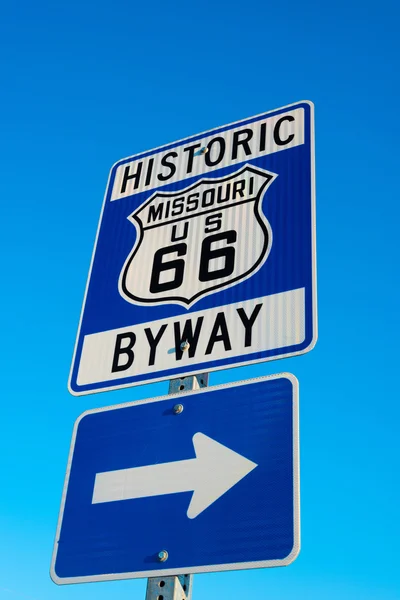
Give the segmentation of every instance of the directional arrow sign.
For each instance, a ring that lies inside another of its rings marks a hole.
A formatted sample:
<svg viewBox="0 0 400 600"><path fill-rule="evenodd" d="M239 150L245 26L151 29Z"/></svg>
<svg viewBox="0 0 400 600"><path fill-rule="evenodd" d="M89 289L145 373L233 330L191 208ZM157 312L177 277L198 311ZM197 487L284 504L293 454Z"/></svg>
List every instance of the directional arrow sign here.
<svg viewBox="0 0 400 600"><path fill-rule="evenodd" d="M178 395L184 411L175 415L176 395L89 411L83 414L75 424L51 568L51 577L58 584L144 577L165 576L175 574L287 565L295 559L299 551L299 530L297 380L291 375L286 374L233 384L211 387ZM157 556L164 549L168 554L167 560L161 563Z"/></svg>
<svg viewBox="0 0 400 600"><path fill-rule="evenodd" d="M187 515L191 519L195 518L255 468L256 464L198 431L193 437L193 442L196 458L192 459L100 473L96 474L92 504L193 491Z"/></svg>

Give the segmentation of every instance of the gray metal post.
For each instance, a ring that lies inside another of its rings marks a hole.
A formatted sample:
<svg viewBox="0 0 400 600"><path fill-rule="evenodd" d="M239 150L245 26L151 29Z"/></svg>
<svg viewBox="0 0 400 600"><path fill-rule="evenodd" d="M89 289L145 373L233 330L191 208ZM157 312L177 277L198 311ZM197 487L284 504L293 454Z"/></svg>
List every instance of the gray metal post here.
<svg viewBox="0 0 400 600"><path fill-rule="evenodd" d="M146 600L191 600L192 596L192 589L193 575L181 575L165 577L156 577L148 579L146 594ZM209 373L202 374L171 380L169 386L169 394L174 394L190 390L194 390L208 386Z"/></svg>

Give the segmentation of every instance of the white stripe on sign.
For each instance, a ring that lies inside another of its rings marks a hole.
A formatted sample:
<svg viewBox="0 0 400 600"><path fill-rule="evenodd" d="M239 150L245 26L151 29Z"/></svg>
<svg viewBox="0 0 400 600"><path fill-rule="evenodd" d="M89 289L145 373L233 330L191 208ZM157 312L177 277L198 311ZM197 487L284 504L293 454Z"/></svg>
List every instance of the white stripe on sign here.
<svg viewBox="0 0 400 600"><path fill-rule="evenodd" d="M118 166L112 190L111 201L160 187L175 182L181 181L225 167L235 165L254 158L270 154L304 144L304 108L299 108L271 117L267 117L246 125L241 124L224 132L216 133L209 132L195 142L183 141L172 149L166 150L161 149L144 158L133 159Z"/></svg>
<svg viewBox="0 0 400 600"><path fill-rule="evenodd" d="M77 381L79 386L140 375L162 370L203 364L209 361L218 360L300 344L305 340L305 292L303 287L295 290L168 318L85 336ZM180 343L186 339L190 340L190 349L185 352L180 351Z"/></svg>

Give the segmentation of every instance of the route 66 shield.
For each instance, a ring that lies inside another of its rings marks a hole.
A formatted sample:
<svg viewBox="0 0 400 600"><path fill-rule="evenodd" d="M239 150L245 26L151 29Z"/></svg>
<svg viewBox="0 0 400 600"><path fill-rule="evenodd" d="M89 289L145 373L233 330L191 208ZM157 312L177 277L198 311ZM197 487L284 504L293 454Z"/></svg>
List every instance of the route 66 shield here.
<svg viewBox="0 0 400 600"><path fill-rule="evenodd" d="M151 196L147 202L128 217L137 230L137 240L122 269L119 281L119 292L128 303L151 304L175 303L188 308L202 297L220 289L227 288L249 277L263 265L268 256L272 243L272 229L261 208L263 198L276 177L274 173L247 165L223 178L202 178L193 185L173 193L157 193ZM143 272L143 264L148 264L149 268Z"/></svg>

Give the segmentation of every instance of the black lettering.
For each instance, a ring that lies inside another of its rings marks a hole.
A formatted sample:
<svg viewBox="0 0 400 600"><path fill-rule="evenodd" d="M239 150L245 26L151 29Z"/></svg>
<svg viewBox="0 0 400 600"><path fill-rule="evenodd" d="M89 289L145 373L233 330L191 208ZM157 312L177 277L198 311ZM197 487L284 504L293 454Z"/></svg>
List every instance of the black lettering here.
<svg viewBox="0 0 400 600"><path fill-rule="evenodd" d="M202 207L206 207L211 206L214 204L215 192L215 188L212 188L207 190L203 193L202 200ZM211 196L209 201L207 201L207 195Z"/></svg>
<svg viewBox="0 0 400 600"><path fill-rule="evenodd" d="M149 362L148 365L150 366L155 364L156 349L158 344L167 327L167 323L161 326L161 327L155 337L154 337L152 332L150 328L145 328L145 332L150 348Z"/></svg>
<svg viewBox="0 0 400 600"><path fill-rule="evenodd" d="M253 136L253 131L250 129L245 129L234 132L233 136L232 149L232 161L238 157L238 146L242 146L246 155L247 156L251 154L251 150L248 142ZM244 135L245 137L242 139L239 138Z"/></svg>
<svg viewBox="0 0 400 600"><path fill-rule="evenodd" d="M217 315L210 337L205 354L211 354L215 343L222 341L223 342L225 351L231 350L231 345L227 327L225 317L223 312L217 313ZM220 333L217 332L220 330Z"/></svg>
<svg viewBox="0 0 400 600"><path fill-rule="evenodd" d="M170 200L168 200L165 204L165 218L168 218L169 216L170 204Z"/></svg>
<svg viewBox="0 0 400 600"><path fill-rule="evenodd" d="M266 123L262 123L260 127L260 133L259 150L260 152L265 151L266 145Z"/></svg>
<svg viewBox="0 0 400 600"><path fill-rule="evenodd" d="M160 204L156 207L154 205L150 205L148 215L147 223L150 223L151 221L155 221L162 218L163 206L164 205Z"/></svg>
<svg viewBox="0 0 400 600"><path fill-rule="evenodd" d="M234 229L229 231L218 233L205 237L202 243L200 258L200 264L198 277L200 282L211 281L217 279L226 277L232 274L234 270L235 260L235 249L232 245L213 249L212 245L224 240L228 244L234 244L237 239L237 233ZM214 270L210 270L216 258L224 258L224 266Z"/></svg>
<svg viewBox="0 0 400 600"><path fill-rule="evenodd" d="M253 193L254 185L254 177L251 177L249 181L249 187L248 196L251 197Z"/></svg>
<svg viewBox="0 0 400 600"><path fill-rule="evenodd" d="M126 166L124 172L123 178L121 186L120 193L125 193L128 181L134 178L134 189L137 189L139 187L140 179L143 163L139 162L137 165L137 169L135 173L130 173L130 165Z"/></svg>
<svg viewBox="0 0 400 600"><path fill-rule="evenodd" d="M262 307L262 304L257 304L254 309L250 317L247 316L243 308L237 309L237 312L244 326L245 330L245 341L244 346L247 347L251 346L252 340L252 329L255 321Z"/></svg>
<svg viewBox="0 0 400 600"><path fill-rule="evenodd" d="M177 158L178 154L174 151L173 151L164 155L161 160L161 164L163 167L167 167L169 169L169 173L165 175L161 173L157 176L160 181L165 181L169 179L175 174L176 170L176 165L172 162L167 159L172 158Z"/></svg>
<svg viewBox="0 0 400 600"><path fill-rule="evenodd" d="M216 137L209 142L207 146L208 152L204 156L206 165L209 167L217 165L223 158L225 153L225 148L226 146L224 137ZM211 149L215 143L219 143L219 152L217 158L214 160L211 159Z"/></svg>
<svg viewBox="0 0 400 600"><path fill-rule="evenodd" d="M190 194L187 198L186 208L186 212L190 212L198 209L198 201L199 193L192 193L194 194Z"/></svg>
<svg viewBox="0 0 400 600"><path fill-rule="evenodd" d="M184 196L177 198L174 199L172 203L172 207L171 216L178 216L183 213L184 207Z"/></svg>
<svg viewBox="0 0 400 600"><path fill-rule="evenodd" d="M186 172L188 174L192 172L194 155L196 148L200 148L201 147L201 143L199 143L183 149L183 152L189 152L188 157Z"/></svg>
<svg viewBox="0 0 400 600"><path fill-rule="evenodd" d="M147 170L145 182L145 186L148 186L150 183L153 167L154 162L154 158L150 158L150 161L149 159Z"/></svg>
<svg viewBox="0 0 400 600"><path fill-rule="evenodd" d="M161 248L156 251L154 255L153 265L151 275L149 291L154 294L178 288L182 285L184 275L185 263L184 259L162 260L169 255L176 253L178 257L181 256L185 256L187 252L187 246L185 243L175 244L176 245ZM163 282L161 282L161 274L170 271L172 272L173 278Z"/></svg>
<svg viewBox="0 0 400 600"><path fill-rule="evenodd" d="M290 115L286 115L288 116L283 117L277 121L275 125L273 135L275 143L280 146L285 145L291 142L294 138L294 134L290 134L284 141L280 136L280 128L283 122L287 121L292 122L296 119Z"/></svg>
<svg viewBox="0 0 400 600"><path fill-rule="evenodd" d="M175 350L176 356L176 360L181 360L183 353L180 347L182 342L187 340L190 345L189 349L187 350L189 357L194 357L198 343L199 334L201 330L204 317L200 316L197 320L194 333L192 327L192 321L188 320L185 322L182 335L180 329L180 322L174 322Z"/></svg>
<svg viewBox="0 0 400 600"><path fill-rule="evenodd" d="M132 332L128 332L123 334L117 334L112 366L111 372L113 373L126 370L130 368L133 363L134 359L134 353L132 349L135 344L136 340L136 335ZM125 363L121 364L120 365L119 360L120 356L125 354L128 357ZM129 340L128 345L122 347L122 343L125 339Z"/></svg>
<svg viewBox="0 0 400 600"><path fill-rule="evenodd" d="M240 181L235 181L233 185L233 191L232 198L234 201L238 193L240 197L244 197L245 181L246 180L238 180Z"/></svg>
<svg viewBox="0 0 400 600"><path fill-rule="evenodd" d="M230 192L231 184L229 183L225 185L227 186L220 185L217 189L217 203L227 202L230 198ZM222 197L222 191L225 186L226 192L225 197Z"/></svg>
<svg viewBox="0 0 400 600"><path fill-rule="evenodd" d="M222 217L222 213L214 213L214 214L207 216L205 222L205 233L209 233L213 232L218 231L221 229L222 223L221 224Z"/></svg>
<svg viewBox="0 0 400 600"><path fill-rule="evenodd" d="M184 229L182 234L180 235L177 234L177 230L178 226L177 224L174 224L172 228L171 242L173 242L186 239L188 234L188 229L189 225L188 221L184 221Z"/></svg>

